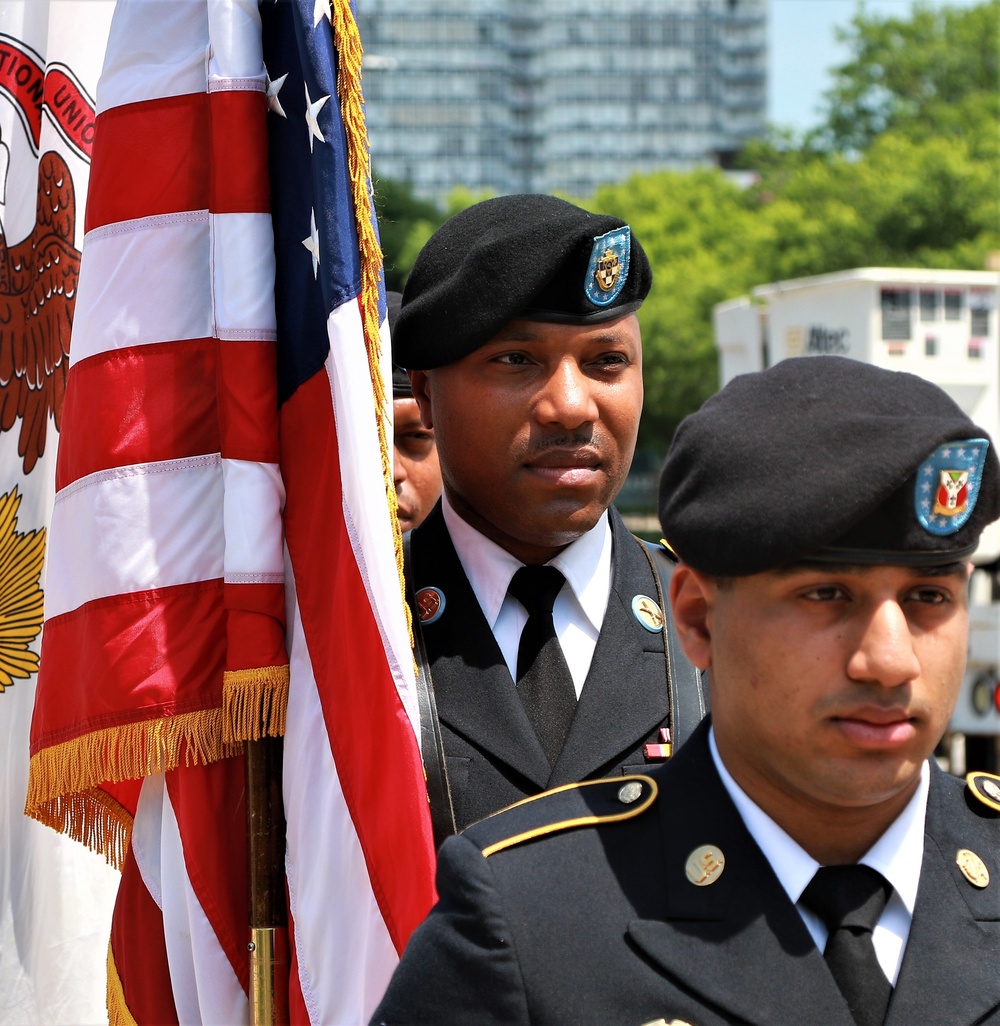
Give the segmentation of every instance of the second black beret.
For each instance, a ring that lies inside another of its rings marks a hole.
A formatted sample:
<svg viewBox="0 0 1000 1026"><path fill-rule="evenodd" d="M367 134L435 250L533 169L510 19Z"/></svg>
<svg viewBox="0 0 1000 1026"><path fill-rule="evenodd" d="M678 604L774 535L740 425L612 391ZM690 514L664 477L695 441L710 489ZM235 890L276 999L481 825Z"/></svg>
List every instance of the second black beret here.
<svg viewBox="0 0 1000 1026"><path fill-rule="evenodd" d="M660 480L659 514L665 538L683 561L704 572L724 577L754 574L808 558L841 562L926 565L960 560L972 555L983 527L1000 516L1000 464L987 436L940 387L915 375L882 369L849 358L816 356L783 360L768 370L736 377L681 423L667 457Z"/></svg>

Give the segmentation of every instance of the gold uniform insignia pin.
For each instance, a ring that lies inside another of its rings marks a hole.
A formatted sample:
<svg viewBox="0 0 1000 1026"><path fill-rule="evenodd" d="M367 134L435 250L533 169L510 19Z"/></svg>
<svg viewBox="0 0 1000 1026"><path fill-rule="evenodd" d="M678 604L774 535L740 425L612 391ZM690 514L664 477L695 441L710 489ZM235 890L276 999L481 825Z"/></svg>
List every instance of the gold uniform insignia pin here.
<svg viewBox="0 0 1000 1026"><path fill-rule="evenodd" d="M695 849L689 856L685 865L685 873L690 882L697 886L707 886L716 882L723 872L725 865L725 856L717 846L711 845L704 845Z"/></svg>
<svg viewBox="0 0 1000 1026"><path fill-rule="evenodd" d="M988 870L982 859L974 852L964 848L957 851L955 861L962 873L971 884L978 888L983 889L989 885L990 877Z"/></svg>

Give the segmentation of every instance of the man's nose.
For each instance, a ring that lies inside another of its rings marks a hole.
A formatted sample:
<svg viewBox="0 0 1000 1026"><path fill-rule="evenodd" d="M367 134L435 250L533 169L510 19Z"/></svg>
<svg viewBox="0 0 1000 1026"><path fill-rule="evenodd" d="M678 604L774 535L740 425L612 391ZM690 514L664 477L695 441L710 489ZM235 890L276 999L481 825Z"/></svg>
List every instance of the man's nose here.
<svg viewBox="0 0 1000 1026"><path fill-rule="evenodd" d="M904 611L897 601L888 599L877 604L864 621L848 666L848 674L853 680L877 682L883 686L892 687L912 681L919 675L920 665L914 645L909 622Z"/></svg>
<svg viewBox="0 0 1000 1026"><path fill-rule="evenodd" d="M397 450L394 447L393 464L393 476L395 489L398 496L408 476L405 460L401 458Z"/></svg>
<svg viewBox="0 0 1000 1026"><path fill-rule="evenodd" d="M594 396L592 380L586 375L575 359L567 358L559 362L547 380L536 402L535 417L542 423L555 423L569 430L598 420L599 412Z"/></svg>

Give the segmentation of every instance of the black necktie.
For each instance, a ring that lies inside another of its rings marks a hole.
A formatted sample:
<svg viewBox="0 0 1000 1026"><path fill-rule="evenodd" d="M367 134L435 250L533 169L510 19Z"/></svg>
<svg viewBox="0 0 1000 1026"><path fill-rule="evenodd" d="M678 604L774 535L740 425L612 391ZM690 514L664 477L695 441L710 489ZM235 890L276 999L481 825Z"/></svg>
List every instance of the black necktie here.
<svg viewBox="0 0 1000 1026"><path fill-rule="evenodd" d="M867 866L854 864L819 868L801 896L800 903L817 914L829 931L824 957L859 1026L879 1026L883 1023L891 994L892 987L878 963L872 940L872 932L885 907L892 888L877 871Z"/></svg>
<svg viewBox="0 0 1000 1026"><path fill-rule="evenodd" d="M576 694L569 669L555 633L552 614L553 602L566 580L559 570L550 566L525 566L516 571L507 591L523 605L529 615L520 638L517 663L517 689L530 721L549 760L554 767L576 710Z"/></svg>

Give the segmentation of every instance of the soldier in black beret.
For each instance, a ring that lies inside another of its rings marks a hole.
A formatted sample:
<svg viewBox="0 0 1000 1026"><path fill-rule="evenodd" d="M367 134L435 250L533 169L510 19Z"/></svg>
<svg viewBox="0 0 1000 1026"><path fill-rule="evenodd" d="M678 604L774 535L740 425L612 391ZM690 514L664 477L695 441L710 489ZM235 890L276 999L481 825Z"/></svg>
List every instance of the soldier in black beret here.
<svg viewBox="0 0 1000 1026"><path fill-rule="evenodd" d="M700 678L677 648L669 665L661 583L651 554L628 532L612 505L631 464L642 403L642 349L636 312L651 286L650 264L629 226L616 217L594 214L551 196L518 194L478 203L447 221L423 247L407 280L393 342L394 358L408 371L425 428L435 432L444 486L443 501L410 537L407 560L423 686L424 754L437 838L547 787L657 763L692 730L704 713Z"/></svg>
<svg viewBox="0 0 1000 1026"><path fill-rule="evenodd" d="M595 781L550 792L474 825L440 850L437 907L414 934L373 1023L755 1024L759 1026L959 1026L1000 1021L1000 777L974 772L964 782L942 771L931 756L946 727L963 677L968 639L968 562L983 528L1000 515L1000 472L993 443L941 389L917 378L836 357L799 358L735 380L681 425L665 463L661 515L664 533L681 558L671 582L671 604L687 657L711 675L712 713L670 762L634 779Z"/></svg>
<svg viewBox="0 0 1000 1026"><path fill-rule="evenodd" d="M433 430L424 426L412 390L407 372L394 361L392 365L392 377L394 444L393 458L394 480L397 502L397 516L401 531L405 533L418 526L426 517L439 499L442 487L440 470ZM386 291L387 315L391 341L397 323L402 297L400 292Z"/></svg>

